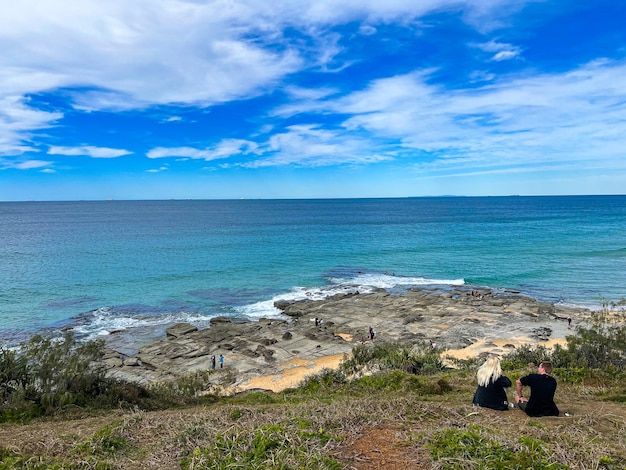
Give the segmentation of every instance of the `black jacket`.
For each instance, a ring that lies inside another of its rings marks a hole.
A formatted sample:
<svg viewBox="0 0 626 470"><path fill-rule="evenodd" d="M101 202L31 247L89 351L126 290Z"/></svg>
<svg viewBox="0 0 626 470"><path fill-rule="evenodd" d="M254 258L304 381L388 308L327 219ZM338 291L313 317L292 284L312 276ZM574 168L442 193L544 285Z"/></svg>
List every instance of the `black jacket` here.
<svg viewBox="0 0 626 470"><path fill-rule="evenodd" d="M520 381L524 386L529 386L531 390L531 394L525 409L526 413L530 416L536 417L545 416L559 416L559 410L554 401L554 397L557 386L556 380L552 377L548 375L530 374L521 378Z"/></svg>
<svg viewBox="0 0 626 470"><path fill-rule="evenodd" d="M473 404L497 410L508 410L508 404L506 392L503 388L512 386L511 380L507 376L502 376L494 382L490 382L487 386L478 386L473 398Z"/></svg>

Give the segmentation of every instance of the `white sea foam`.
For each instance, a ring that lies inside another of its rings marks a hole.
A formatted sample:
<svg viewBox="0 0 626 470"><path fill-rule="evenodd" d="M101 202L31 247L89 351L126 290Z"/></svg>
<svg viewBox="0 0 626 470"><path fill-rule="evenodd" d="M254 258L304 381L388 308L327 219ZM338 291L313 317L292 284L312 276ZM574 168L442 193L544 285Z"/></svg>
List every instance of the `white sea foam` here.
<svg viewBox="0 0 626 470"><path fill-rule="evenodd" d="M362 273L351 279L343 278L334 278L330 280L339 285L355 285L364 290L372 290L378 288L390 289L397 287L408 287L430 285L464 285L464 279L456 279L452 280L446 279L432 279L421 277L414 277L396 276L392 274L382 273Z"/></svg>
<svg viewBox="0 0 626 470"><path fill-rule="evenodd" d="M463 279L448 280L398 276L382 273L360 273L355 276L343 278L337 277L328 279L329 284L321 287L307 287L299 286L268 299L233 308L234 316L251 319L268 318L284 318L283 312L274 306L276 301L321 300L333 295L359 292L363 294L374 292L378 289L407 289L418 286L438 285L447 286L465 284ZM128 332L132 330L146 332L151 330L159 331L169 324L184 322L192 324L201 328L209 326L212 318L230 313L218 311L205 314L184 311L170 312L154 315L124 313L110 307L103 307L82 316L80 323L73 327L76 334L87 339L93 339L107 337L113 333Z"/></svg>
<svg viewBox="0 0 626 470"><path fill-rule="evenodd" d="M463 279L446 280L432 279L421 277L407 277L391 275L383 273L361 273L354 277L348 278L335 277L328 280L332 283L323 287L310 288L302 287L294 287L291 291L280 294L270 299L236 308L237 313L250 318L278 318L282 317L281 311L273 305L278 301L295 301L308 299L313 300L322 300L332 295L358 292L362 294L374 292L378 289L408 288L420 286L437 285L449 286L465 284Z"/></svg>
<svg viewBox="0 0 626 470"><path fill-rule="evenodd" d="M180 322L185 322L197 325L202 325L207 326L211 318L215 317L215 315L201 315L196 313L178 312L169 314L154 316L143 316L135 317L117 314L113 315L108 307L103 307L92 312L92 316L85 323L75 326L74 330L76 334L87 339L93 339L110 335L112 333L125 331L138 328L144 329L148 329Z"/></svg>

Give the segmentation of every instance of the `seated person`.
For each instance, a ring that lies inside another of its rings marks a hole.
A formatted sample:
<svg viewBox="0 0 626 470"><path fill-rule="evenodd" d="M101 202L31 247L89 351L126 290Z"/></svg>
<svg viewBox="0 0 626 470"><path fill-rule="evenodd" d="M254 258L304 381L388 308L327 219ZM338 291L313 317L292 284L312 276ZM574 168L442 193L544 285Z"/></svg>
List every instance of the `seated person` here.
<svg viewBox="0 0 626 470"><path fill-rule="evenodd" d="M478 370L476 375L478 383L478 387L473 398L473 404L497 410L507 410L509 405L507 400L506 389L512 385L511 380L507 377L502 375L500 361L497 356L490 356Z"/></svg>
<svg viewBox="0 0 626 470"><path fill-rule="evenodd" d="M517 405L530 416L536 417L547 416L559 416L559 410L554 401L554 397L557 385L556 381L551 375L553 367L551 362L543 361L538 368L538 373L525 376L516 381L517 401ZM530 399L523 397L522 390L523 386L530 386Z"/></svg>

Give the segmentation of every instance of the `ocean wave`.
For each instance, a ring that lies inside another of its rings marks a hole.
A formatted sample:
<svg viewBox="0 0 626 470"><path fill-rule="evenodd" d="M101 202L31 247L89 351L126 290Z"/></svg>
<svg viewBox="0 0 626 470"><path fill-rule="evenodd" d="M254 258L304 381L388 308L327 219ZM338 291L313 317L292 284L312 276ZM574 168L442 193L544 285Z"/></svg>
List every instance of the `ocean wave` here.
<svg viewBox="0 0 626 470"><path fill-rule="evenodd" d="M156 315L144 316L134 316L130 313L124 313L118 308L114 309L111 307L103 307L81 315L81 322L73 326L72 329L78 337L88 340L102 338L114 334L138 329L147 330L153 329L161 331L164 327L175 323L184 322L193 324L197 326L208 326L211 318L213 318L217 315L205 315L194 312L183 312L185 311L162 313Z"/></svg>
<svg viewBox="0 0 626 470"><path fill-rule="evenodd" d="M393 274L369 272L360 272L353 276L339 277L328 277L329 285L321 287L310 288L298 286L288 292L277 295L270 299L234 308L239 314L251 318L278 318L282 317L282 312L273 305L278 301L321 300L334 295L358 292L362 294L371 293L379 289L405 291L414 287L433 286L457 286L466 284L464 279L432 279L421 277L397 276Z"/></svg>
<svg viewBox="0 0 626 470"><path fill-rule="evenodd" d="M333 295L358 292L362 294L371 293L381 288L391 292L406 291L414 287L425 286L456 286L465 284L463 279L430 279L422 277L398 276L386 273L366 272L357 272L354 276L327 276L327 285L316 287L295 286L290 291L277 294L262 300L238 306L239 300L226 308L208 308L206 312L195 310L185 310L175 303L169 306L152 307L147 305L133 304L103 307L84 313L73 319L67 327L71 328L78 337L85 339L106 339L110 336L128 334L147 336L155 339L164 335L165 328L176 323L189 323L201 328L209 327L211 319L221 315L255 320L261 318L285 318L281 310L274 306L276 301L321 300Z"/></svg>

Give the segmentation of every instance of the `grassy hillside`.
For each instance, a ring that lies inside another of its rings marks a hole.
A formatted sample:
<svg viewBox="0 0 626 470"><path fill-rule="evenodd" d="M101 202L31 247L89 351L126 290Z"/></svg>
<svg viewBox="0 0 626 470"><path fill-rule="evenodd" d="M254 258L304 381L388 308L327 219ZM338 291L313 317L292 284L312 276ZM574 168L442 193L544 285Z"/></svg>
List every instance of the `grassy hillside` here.
<svg viewBox="0 0 626 470"><path fill-rule="evenodd" d="M366 345L356 349L339 371L327 371L306 381L300 388L276 394L259 391L231 397L195 394L201 387L201 377L191 377L174 387L157 387L145 390L126 384L107 384L91 402L84 393L81 403L71 401L71 387L64 391L67 404L54 397L55 387L48 389L47 401L56 404L34 419L20 413L18 404L28 402L28 393L10 403L10 389L16 395L20 385L4 379L4 420L21 421L0 423L0 469L275 469L529 469L626 469L626 404L624 327L604 324L578 331L565 349L520 349L503 359L503 370L513 380L535 369L527 363L550 358L557 367L554 374L559 383L556 400L561 410L561 417L530 418L517 409L501 412L471 406L477 361L457 364L457 369L444 368L437 350L397 344Z"/></svg>
<svg viewBox="0 0 626 470"><path fill-rule="evenodd" d="M559 407L572 416L553 418L530 418L520 411L499 412L470 406L475 383L470 373L451 371L435 375L417 376L398 371L385 371L347 384L336 384L327 374L311 380L302 389L276 394L259 392L223 399L207 398L206 404L159 411L120 410L87 414L78 409L67 409L51 418L39 419L27 424L5 424L0 427L0 468L65 468L132 469L155 468L222 469L238 468L327 469L355 468L364 469L451 468L626 469L626 395L623 385L592 375L578 385L560 382L557 397Z"/></svg>

